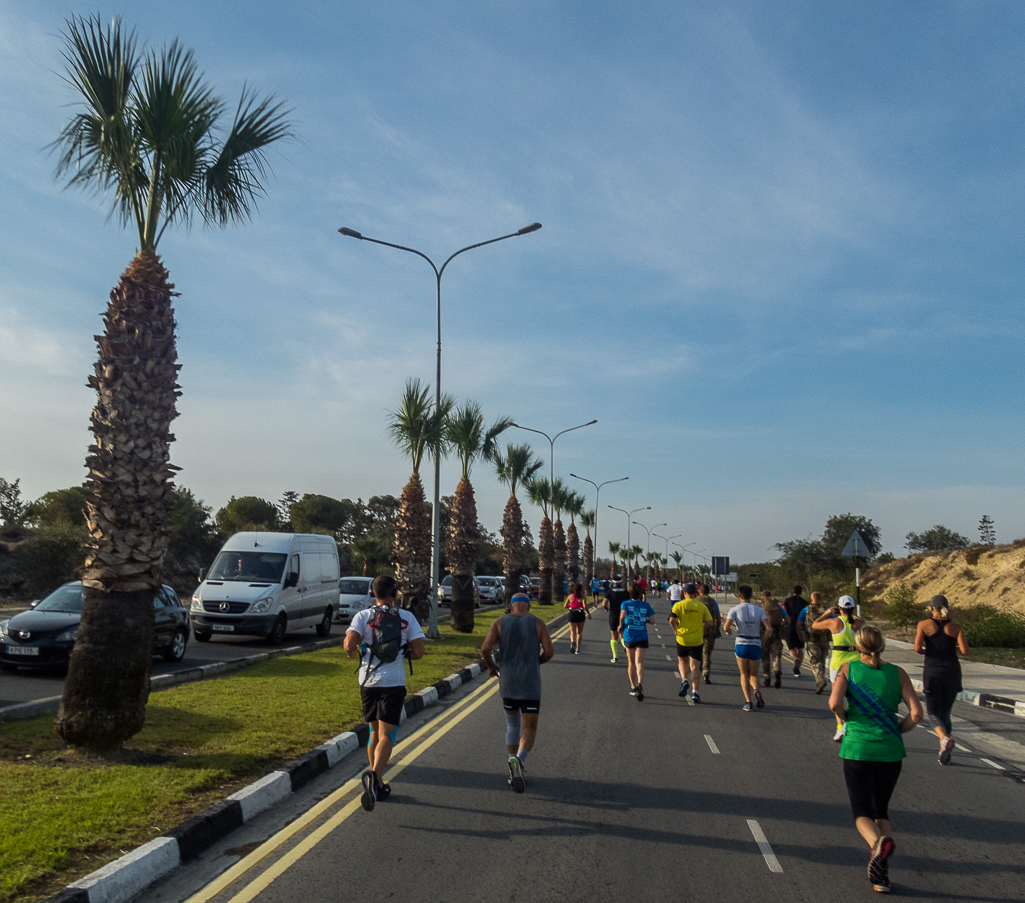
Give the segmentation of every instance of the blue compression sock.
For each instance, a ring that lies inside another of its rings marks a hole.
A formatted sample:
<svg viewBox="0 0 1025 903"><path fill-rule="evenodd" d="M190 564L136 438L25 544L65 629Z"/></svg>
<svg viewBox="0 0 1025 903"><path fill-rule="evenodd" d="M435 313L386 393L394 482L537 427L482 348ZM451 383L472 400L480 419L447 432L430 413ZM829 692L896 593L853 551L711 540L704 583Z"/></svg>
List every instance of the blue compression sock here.
<svg viewBox="0 0 1025 903"><path fill-rule="evenodd" d="M520 715L518 711L514 713L506 713L507 726L506 731L506 746L514 746L519 744L521 727L520 724Z"/></svg>

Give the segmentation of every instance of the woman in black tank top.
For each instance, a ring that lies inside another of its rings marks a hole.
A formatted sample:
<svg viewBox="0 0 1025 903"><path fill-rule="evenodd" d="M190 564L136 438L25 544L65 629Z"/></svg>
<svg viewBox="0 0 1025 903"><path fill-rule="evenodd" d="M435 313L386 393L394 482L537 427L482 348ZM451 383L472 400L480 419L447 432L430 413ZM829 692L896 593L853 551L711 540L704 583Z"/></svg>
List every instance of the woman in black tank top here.
<svg viewBox="0 0 1025 903"><path fill-rule="evenodd" d="M951 710L957 695L962 690L961 673L958 652L964 655L968 652L967 642L960 625L950 620L948 602L944 596L938 595L932 598L930 605L932 617L918 623L915 641L915 651L925 656L923 668L923 685L926 708L935 732L940 741L939 762L944 765L948 764L955 744L952 735Z"/></svg>

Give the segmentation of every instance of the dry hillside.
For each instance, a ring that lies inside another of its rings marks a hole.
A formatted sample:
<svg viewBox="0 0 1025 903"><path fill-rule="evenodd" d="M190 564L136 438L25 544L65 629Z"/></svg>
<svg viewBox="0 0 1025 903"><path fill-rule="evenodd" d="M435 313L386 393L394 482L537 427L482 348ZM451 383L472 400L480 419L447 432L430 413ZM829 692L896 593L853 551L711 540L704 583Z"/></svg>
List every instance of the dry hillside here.
<svg viewBox="0 0 1025 903"><path fill-rule="evenodd" d="M935 594L944 594L954 607L970 608L978 604L984 604L1025 614L1025 540L1019 540L1012 545L996 546L976 546L960 550L922 553L871 568L863 575L863 593L880 599L890 585L903 581L915 591L917 602L924 604Z"/></svg>

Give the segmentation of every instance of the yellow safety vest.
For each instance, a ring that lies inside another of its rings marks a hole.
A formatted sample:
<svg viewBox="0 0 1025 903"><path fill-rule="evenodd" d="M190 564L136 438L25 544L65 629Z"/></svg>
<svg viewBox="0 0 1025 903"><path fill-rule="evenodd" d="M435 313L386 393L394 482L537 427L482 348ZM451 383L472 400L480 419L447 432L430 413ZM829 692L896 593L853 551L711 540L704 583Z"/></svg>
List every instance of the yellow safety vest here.
<svg viewBox="0 0 1025 903"><path fill-rule="evenodd" d="M855 647L855 635L850 622L841 617L845 630L840 634L832 634L832 652L830 666L831 670L837 670L846 662L860 660L860 656Z"/></svg>

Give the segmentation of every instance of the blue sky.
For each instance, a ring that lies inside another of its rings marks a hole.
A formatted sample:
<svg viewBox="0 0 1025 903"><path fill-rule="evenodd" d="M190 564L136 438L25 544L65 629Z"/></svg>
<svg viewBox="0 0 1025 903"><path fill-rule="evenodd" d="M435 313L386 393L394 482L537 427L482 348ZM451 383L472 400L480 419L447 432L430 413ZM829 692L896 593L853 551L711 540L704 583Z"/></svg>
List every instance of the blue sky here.
<svg viewBox="0 0 1025 903"><path fill-rule="evenodd" d="M384 432L407 376L434 381L434 275L421 259L337 235L341 225L445 259L453 250L540 221L542 231L461 255L443 281L443 389L549 433L597 417L598 424L557 440L555 472L629 481L603 490L599 541L625 540L625 517L604 507L652 506L647 519L708 553L764 561L776 541L819 535L828 516L849 511L873 518L887 549L901 554L905 533L942 523L975 539L981 515L992 516L1000 542L1025 536L1022 417L1025 6L1015 3L590 2L125 3L113 8L153 46L178 35L229 103L246 83L291 103L299 139L272 151L273 176L253 222L240 228L168 232L158 248L177 288L182 390L173 457L184 484L215 508L241 493L276 499L288 489L354 498L401 491L409 469ZM63 18L98 11L92 4L0 1L0 471L31 496L81 481L92 399L86 385L108 292L133 256L136 240L111 219L105 199L60 188L47 150L76 99L60 78ZM477 464L474 480L483 522L497 531L505 494L486 465ZM459 465L443 464L442 491L454 491Z"/></svg>

